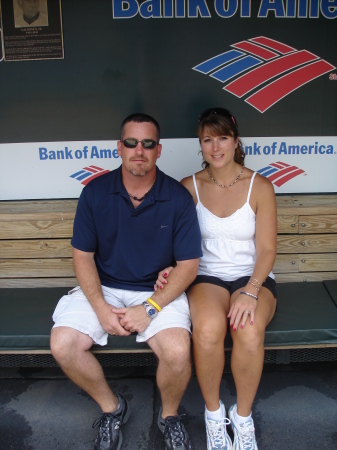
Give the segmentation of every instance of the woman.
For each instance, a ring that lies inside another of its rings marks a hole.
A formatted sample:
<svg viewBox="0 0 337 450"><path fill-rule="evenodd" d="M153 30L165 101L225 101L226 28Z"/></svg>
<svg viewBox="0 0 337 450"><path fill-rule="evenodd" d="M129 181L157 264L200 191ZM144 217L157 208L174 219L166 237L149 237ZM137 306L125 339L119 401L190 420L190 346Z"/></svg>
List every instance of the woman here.
<svg viewBox="0 0 337 450"><path fill-rule="evenodd" d="M264 341L265 329L275 313L276 305L275 279L272 270L276 254L277 219L274 189L269 180L244 166L245 155L241 144L236 118L225 108L211 108L201 114L197 128L203 159L203 170L182 180L182 184L188 189L195 201L202 236L203 256L200 260L198 275L187 291L193 327L193 354L197 378L206 404L205 419L208 450L232 448L232 442L226 431L226 424L231 423L234 435L233 450L251 449L258 450L251 410L260 380L264 361ZM237 403L230 407L227 420L225 406L218 396L225 363L224 342L228 325L233 341L231 367L237 394ZM169 280L170 267L159 274L155 289L162 288Z"/></svg>

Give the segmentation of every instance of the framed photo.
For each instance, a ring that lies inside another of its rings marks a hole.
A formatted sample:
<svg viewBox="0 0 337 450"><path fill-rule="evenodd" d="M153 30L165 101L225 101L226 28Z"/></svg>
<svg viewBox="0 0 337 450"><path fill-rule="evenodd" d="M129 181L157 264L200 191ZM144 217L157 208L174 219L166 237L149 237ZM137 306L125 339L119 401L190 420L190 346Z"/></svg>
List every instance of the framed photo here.
<svg viewBox="0 0 337 450"><path fill-rule="evenodd" d="M61 6L61 0L1 0L1 20L3 36L3 52L5 61L37 60L50 59L64 59L64 53Z"/></svg>

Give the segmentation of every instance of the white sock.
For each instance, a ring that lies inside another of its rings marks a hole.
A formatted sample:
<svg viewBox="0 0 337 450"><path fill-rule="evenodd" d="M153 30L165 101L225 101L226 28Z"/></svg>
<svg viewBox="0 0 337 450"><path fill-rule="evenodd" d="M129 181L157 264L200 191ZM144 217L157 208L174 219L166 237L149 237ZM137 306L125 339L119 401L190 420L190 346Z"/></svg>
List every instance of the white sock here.
<svg viewBox="0 0 337 450"><path fill-rule="evenodd" d="M235 408L234 415L235 420L241 425L242 424L246 422L247 422L252 419L251 413L246 417L238 415L237 410L237 408Z"/></svg>
<svg viewBox="0 0 337 450"><path fill-rule="evenodd" d="M221 420L223 416L222 411L221 405L218 410L214 411L209 411L206 407L206 414L208 419L210 420L217 421Z"/></svg>

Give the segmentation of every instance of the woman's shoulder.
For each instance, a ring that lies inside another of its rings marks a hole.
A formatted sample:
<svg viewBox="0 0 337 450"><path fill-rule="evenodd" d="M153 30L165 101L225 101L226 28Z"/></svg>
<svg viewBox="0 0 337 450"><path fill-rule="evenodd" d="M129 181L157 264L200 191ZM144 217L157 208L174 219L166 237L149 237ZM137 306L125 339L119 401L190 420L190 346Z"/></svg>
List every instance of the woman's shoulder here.
<svg viewBox="0 0 337 450"><path fill-rule="evenodd" d="M194 186L193 177L193 175L192 175L182 179L181 182L187 189ZM201 170L201 171L195 173L194 175L196 180L198 180L201 178L203 178L203 173L204 175L205 170Z"/></svg>
<svg viewBox="0 0 337 450"><path fill-rule="evenodd" d="M272 184L269 179L262 175L261 175L257 172L255 172L254 182L255 188L272 190L274 191L273 185ZM254 171L251 171L253 176Z"/></svg>
<svg viewBox="0 0 337 450"><path fill-rule="evenodd" d="M257 172L255 172L254 180L252 187L252 201L254 198L256 202L260 203L261 201L266 202L275 202L275 192L274 187L270 180ZM253 177L254 171L251 171Z"/></svg>
<svg viewBox="0 0 337 450"><path fill-rule="evenodd" d="M182 185L187 189L193 197L196 205L197 202L197 198L195 188L194 186L193 175L186 177L181 180ZM196 180L198 180L203 177L203 173L205 172L205 169L194 174Z"/></svg>

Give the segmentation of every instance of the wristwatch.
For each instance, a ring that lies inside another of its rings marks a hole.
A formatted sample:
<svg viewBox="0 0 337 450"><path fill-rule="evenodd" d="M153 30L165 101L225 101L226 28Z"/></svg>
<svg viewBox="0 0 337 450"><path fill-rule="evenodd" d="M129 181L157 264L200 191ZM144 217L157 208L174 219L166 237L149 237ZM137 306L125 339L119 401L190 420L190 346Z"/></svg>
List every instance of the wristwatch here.
<svg viewBox="0 0 337 450"><path fill-rule="evenodd" d="M146 313L146 315L152 319L156 317L158 313L158 311L150 304L146 301L145 300L142 304L145 309Z"/></svg>

